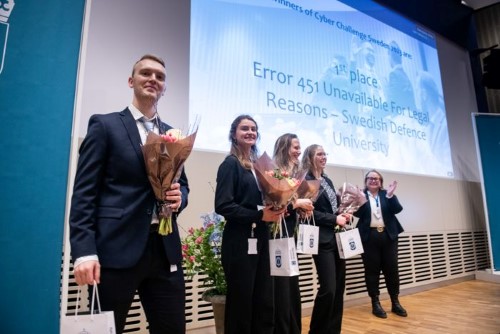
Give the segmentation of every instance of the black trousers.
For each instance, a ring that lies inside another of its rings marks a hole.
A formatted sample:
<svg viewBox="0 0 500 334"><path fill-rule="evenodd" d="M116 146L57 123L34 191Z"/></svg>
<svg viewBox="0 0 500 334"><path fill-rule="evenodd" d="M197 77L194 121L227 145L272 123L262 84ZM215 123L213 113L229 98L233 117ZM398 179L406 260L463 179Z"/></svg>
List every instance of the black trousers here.
<svg viewBox="0 0 500 334"><path fill-rule="evenodd" d="M126 318L136 292L137 290L149 325L149 333L156 334L173 333L178 334L185 333L185 285L183 271L181 265L177 265L177 271L171 272L169 263L166 257L161 238L157 233L152 233L149 238L147 248L138 263L133 268L121 269L101 268L101 283L98 287L102 310L113 310L114 314L117 334L123 333L126 322ZM89 286L89 296L93 288Z"/></svg>
<svg viewBox="0 0 500 334"><path fill-rule="evenodd" d="M399 280L398 257L398 239L394 240L390 239L386 232L379 232L375 229L371 229L369 240L363 243L364 252L362 256L365 272L365 281L369 296L374 297L379 296L380 272L384 274L387 290L390 295L399 295L399 288L400 284Z"/></svg>
<svg viewBox="0 0 500 334"><path fill-rule="evenodd" d="M299 276L285 277L274 276L275 326L274 334L300 334L302 329L301 316L301 299L299 283Z"/></svg>
<svg viewBox="0 0 500 334"><path fill-rule="evenodd" d="M313 256L318 276L320 286L315 299L311 320L309 333L312 334L325 333L323 334L341 333L341 329L343 313L343 306L345 286L346 267L345 260L340 259L335 239L333 239L328 243L319 244L318 254Z"/></svg>
<svg viewBox="0 0 500 334"><path fill-rule="evenodd" d="M270 275L269 244L268 237L258 236L257 246L258 254L248 254L248 239L242 235L241 238L233 238L225 237L222 248L222 259L227 285L227 292L225 310L225 334L272 334L274 330L274 304L273 279Z"/></svg>

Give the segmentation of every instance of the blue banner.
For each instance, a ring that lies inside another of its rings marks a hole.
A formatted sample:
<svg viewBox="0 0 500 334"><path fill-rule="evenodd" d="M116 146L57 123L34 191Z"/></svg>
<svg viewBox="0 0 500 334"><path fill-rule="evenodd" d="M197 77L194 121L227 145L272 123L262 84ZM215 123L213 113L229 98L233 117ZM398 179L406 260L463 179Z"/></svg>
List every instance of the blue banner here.
<svg viewBox="0 0 500 334"><path fill-rule="evenodd" d="M0 183L2 187L0 194L2 222L0 226L0 265L2 272L0 283L3 289L0 307L2 317L1 332L6 333L59 333L60 287L66 195L75 92L85 1L24 1L0 0L0 108L3 119L0 123L0 172Z"/></svg>
<svg viewBox="0 0 500 334"><path fill-rule="evenodd" d="M500 132L497 130L500 129L500 115L488 114L474 114L476 136L476 140L479 151L482 174L482 179L487 219L490 246L492 262L492 266L495 271L500 271L500 205L499 207L500 199L498 189L500 189L500 175L498 171L498 166L500 166Z"/></svg>

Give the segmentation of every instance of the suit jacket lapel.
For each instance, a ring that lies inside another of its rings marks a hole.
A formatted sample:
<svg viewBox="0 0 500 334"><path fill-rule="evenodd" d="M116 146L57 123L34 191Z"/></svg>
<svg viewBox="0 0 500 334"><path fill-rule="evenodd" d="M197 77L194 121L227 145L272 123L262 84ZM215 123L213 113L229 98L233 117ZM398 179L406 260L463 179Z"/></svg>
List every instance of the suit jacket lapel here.
<svg viewBox="0 0 500 334"><path fill-rule="evenodd" d="M165 133L170 129L172 129L172 127L165 123L161 121L159 123L159 130L160 134L164 134Z"/></svg>
<svg viewBox="0 0 500 334"><path fill-rule="evenodd" d="M145 168L144 158L141 147L142 145L140 135L138 131L137 125L129 109L127 108L120 113L121 119L125 127L127 132L133 148L136 153L138 158L142 163Z"/></svg>
<svg viewBox="0 0 500 334"><path fill-rule="evenodd" d="M371 207L370 200L368 192L368 190L365 190L364 192L368 203L367 214L368 212L368 217L371 217Z"/></svg>

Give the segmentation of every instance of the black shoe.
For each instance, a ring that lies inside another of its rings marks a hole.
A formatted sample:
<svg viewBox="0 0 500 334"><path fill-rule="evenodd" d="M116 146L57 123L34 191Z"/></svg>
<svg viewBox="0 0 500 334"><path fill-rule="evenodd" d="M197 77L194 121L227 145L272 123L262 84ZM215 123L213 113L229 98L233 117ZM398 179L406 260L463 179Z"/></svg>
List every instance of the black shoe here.
<svg viewBox="0 0 500 334"><path fill-rule="evenodd" d="M397 303L392 303L392 307L391 312L392 312L399 316L403 317L407 317L407 311L403 308L399 302L395 302Z"/></svg>
<svg viewBox="0 0 500 334"><path fill-rule="evenodd" d="M382 307L379 301L375 301L373 302L372 303L372 312L376 317L383 318L387 318L387 314Z"/></svg>

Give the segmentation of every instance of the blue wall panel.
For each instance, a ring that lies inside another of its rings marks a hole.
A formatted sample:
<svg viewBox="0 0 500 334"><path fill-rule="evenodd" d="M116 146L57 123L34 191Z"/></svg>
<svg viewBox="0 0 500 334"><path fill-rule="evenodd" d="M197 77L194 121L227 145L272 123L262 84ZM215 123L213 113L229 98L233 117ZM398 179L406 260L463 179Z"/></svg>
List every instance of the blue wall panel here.
<svg viewBox="0 0 500 334"><path fill-rule="evenodd" d="M493 270L500 271L500 172L500 115L489 114L478 114L474 115L476 128L477 140L481 161L485 196L485 200L488 212L487 211L490 238L493 261Z"/></svg>
<svg viewBox="0 0 500 334"><path fill-rule="evenodd" d="M3 6L12 9L9 17L0 21L0 33L1 57L4 51L3 68L0 74L0 155L0 267L2 271L0 282L3 291L0 303L1 333L59 333L61 255L72 123L79 52L85 0L64 1L50 0L41 2L17 0L14 6L9 0L1 2Z"/></svg>

